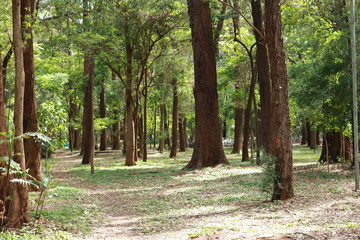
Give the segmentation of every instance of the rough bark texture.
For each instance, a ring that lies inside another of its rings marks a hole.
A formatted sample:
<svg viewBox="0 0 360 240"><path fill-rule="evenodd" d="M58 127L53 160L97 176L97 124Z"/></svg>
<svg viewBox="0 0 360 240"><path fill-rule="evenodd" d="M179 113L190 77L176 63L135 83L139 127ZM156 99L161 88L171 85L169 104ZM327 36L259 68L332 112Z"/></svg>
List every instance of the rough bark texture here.
<svg viewBox="0 0 360 240"><path fill-rule="evenodd" d="M86 83L84 87L84 103L83 120L82 124L83 128L82 141L82 151L83 153L82 164L90 164L94 159L95 142L94 131L94 110L93 106L94 84L94 57L87 55L85 55L84 60L84 75L86 79Z"/></svg>
<svg viewBox="0 0 360 240"><path fill-rule="evenodd" d="M125 166L134 166L135 164L136 151L135 134L134 108L134 104L132 94L133 86L132 63L132 58L133 50L128 38L126 40L126 56L127 60L126 73L126 113L125 136L126 157ZM126 27L126 33L128 30Z"/></svg>
<svg viewBox="0 0 360 240"><path fill-rule="evenodd" d="M322 162L326 163L327 162L326 151L327 153L326 144L327 142L328 151L328 155L329 163L338 163L342 160L348 161L352 161L353 157L353 146L351 141L349 137L345 136L340 132L337 132L333 131L331 132L327 132L323 137L323 142L322 151L318 162Z"/></svg>
<svg viewBox="0 0 360 240"><path fill-rule="evenodd" d="M174 79L173 84L173 102L172 121L172 142L170 154L169 158L175 158L177 154L178 144L178 120L179 111L178 108L179 103L178 94L178 88L176 79Z"/></svg>
<svg viewBox="0 0 360 240"><path fill-rule="evenodd" d="M241 103L237 102L236 104L235 115L235 121L234 140L233 149L231 153L232 154L239 154L243 144L242 139L243 141L243 117L244 109Z"/></svg>
<svg viewBox="0 0 360 240"><path fill-rule="evenodd" d="M23 127L24 133L29 132L38 132L37 110L36 106L35 83L35 75L34 54L33 45L32 22L30 22L29 28L24 29L26 34L27 38L22 40L26 42L23 54L24 56L25 85L24 100L25 107L23 117ZM41 155L40 144L32 137L24 139L24 147L25 153L26 169L29 169L29 174L33 177L37 179L38 181L42 181L42 176ZM21 14L22 26L26 25L25 22L33 21L33 17L35 1L33 0L21 0Z"/></svg>
<svg viewBox="0 0 360 240"><path fill-rule="evenodd" d="M272 87L272 105L271 128L277 131L272 131L272 135L270 145L270 154L276 158L275 170L277 175L272 200L285 200L293 197L294 196L292 176L292 147L290 130L291 126L289 108L289 82L288 78L285 53L281 27L281 12L280 8L281 4L281 0L265 0L265 18L266 20L265 29L268 46L270 64Z"/></svg>
<svg viewBox="0 0 360 240"><path fill-rule="evenodd" d="M115 150L120 150L121 147L120 142L120 129L119 114L119 110L116 108L114 108L114 118L115 122L112 126L112 149Z"/></svg>
<svg viewBox="0 0 360 240"><path fill-rule="evenodd" d="M102 89L100 95L100 118L106 118L106 97L105 86L105 82L103 79L101 82L102 86ZM101 132L100 145L100 151L105 151L107 147L107 138L106 127L104 130L103 128Z"/></svg>
<svg viewBox="0 0 360 240"><path fill-rule="evenodd" d="M261 136L261 146L269 153L269 146L271 134L271 86L268 55L265 38L264 40L257 31L254 31L255 37L257 42L256 49L256 65L257 69L259 86L260 96L260 131L259 136ZM262 9L260 0L252 0L251 4L252 6L252 13L254 25L261 33L265 34L263 23Z"/></svg>
<svg viewBox="0 0 360 240"><path fill-rule="evenodd" d="M212 34L212 25L211 14L208 1L196 0L188 0L188 7L190 19L190 25L192 32L192 42L194 57L195 87L194 89L195 101L195 134L196 136L194 149L192 157L190 161L185 168L192 169L199 169L206 167L215 166L222 163L228 164L223 148L221 137L221 127L219 115L216 68L215 53L215 49Z"/></svg>
<svg viewBox="0 0 360 240"><path fill-rule="evenodd" d="M2 64L0 64L0 128L0 133L7 133L5 114L5 101L3 80L2 69ZM7 208L8 203L5 203L5 199L9 194L8 188L6 182L6 177L4 173L3 175L3 171L0 171L0 211L3 212L3 209L7 209L8 207ZM0 143L0 157L4 157L5 158L9 156L8 144L7 142L4 142ZM0 214L0 227L2 227L6 222L2 222L3 216L7 216L7 210L6 212L5 210L4 215ZM0 161L0 168L6 168L6 164L2 161ZM0 141L2 140L6 140L6 137L0 135ZM0 63L1 63L2 60L1 55L1 51L0 53Z"/></svg>
<svg viewBox="0 0 360 240"><path fill-rule="evenodd" d="M15 57L15 94L14 115L15 137L20 137L23 133L23 123L24 101L24 91L25 81L24 64L22 42L21 23L20 0L12 0L13 26L13 41ZM13 198L12 207L8 221L8 227L20 227L21 225L30 221L30 214L28 202L28 189L26 184L11 184L12 188L16 188ZM20 164L22 172L26 170L25 161L23 138L21 137L14 140L14 160Z"/></svg>

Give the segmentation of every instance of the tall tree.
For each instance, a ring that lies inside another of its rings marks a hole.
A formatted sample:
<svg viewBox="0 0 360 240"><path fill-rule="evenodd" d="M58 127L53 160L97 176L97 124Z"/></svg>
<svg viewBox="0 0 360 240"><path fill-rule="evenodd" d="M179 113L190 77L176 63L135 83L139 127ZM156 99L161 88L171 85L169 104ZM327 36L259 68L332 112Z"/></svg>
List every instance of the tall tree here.
<svg viewBox="0 0 360 240"><path fill-rule="evenodd" d="M2 133L6 133L7 131L6 125L5 110L5 101L3 80L2 69L2 64L0 64L0 163L0 168L5 169L6 169L6 165L5 160L9 155L8 143L6 142L7 138L1 134ZM6 175L1 172L0 177L0 209L6 209L6 211L2 214L7 214L8 204L8 202L6 205L6 199L8 195L8 189L6 181ZM7 223L2 222L2 219L0 223L0 228ZM1 52L0 54L0 63L2 62Z"/></svg>
<svg viewBox="0 0 360 240"><path fill-rule="evenodd" d="M24 133L29 132L37 132L38 130L37 110L36 106L35 83L35 69L34 60L33 37L32 27L34 20L35 0L21 0L21 14L22 26L29 26L24 29L23 40L25 44L24 53L23 51L24 57L25 83L24 102L27 106L24 109L23 121ZM38 142L32 137L24 139L24 144L26 167L29 171L30 175L40 181L42 180L41 154L39 142Z"/></svg>
<svg viewBox="0 0 360 240"><path fill-rule="evenodd" d="M276 158L275 170L276 176L272 200L285 200L294 197L292 174L292 148L290 130L291 126L290 122L289 101L289 82L286 63L286 58L282 36L281 21L281 0L265 0L265 29L268 46L272 88L271 128L277 130L272 132L272 135L270 145L270 154Z"/></svg>
<svg viewBox="0 0 360 240"><path fill-rule="evenodd" d="M13 27L13 40L15 60L15 93L14 116L15 135L14 148L14 158L17 163L19 163L22 171L26 171L23 137L22 138L23 130L24 97L25 74L24 69L23 47L21 25L21 4L20 0L13 0L12 3ZM26 184L13 184L13 188L15 188L14 194L12 202L12 207L10 211L10 216L8 220L8 227L20 227L21 225L30 221L30 214L28 202L28 189Z"/></svg>
<svg viewBox="0 0 360 240"><path fill-rule="evenodd" d="M105 84L105 80L103 77L101 80L101 84L100 103L100 118L106 119L106 97ZM101 132L100 147L100 151L105 151L107 147L107 139L106 128L103 128Z"/></svg>
<svg viewBox="0 0 360 240"><path fill-rule="evenodd" d="M178 90L177 81L175 77L173 80L173 102L172 121L172 142L170 154L169 158L175 158L177 154L178 142L178 122L179 112L178 107L179 103L178 94Z"/></svg>
<svg viewBox="0 0 360 240"><path fill-rule="evenodd" d="M251 4L252 8L252 13L254 26L260 31L254 31L255 36L257 44L256 45L256 66L258 77L260 96L260 132L259 136L261 136L260 143L263 148L269 153L269 147L271 132L271 85L269 68L269 64L268 53L266 45L266 40L262 36L265 35L261 2L260 0L252 0ZM261 37L260 33L262 33Z"/></svg>
<svg viewBox="0 0 360 240"><path fill-rule="evenodd" d="M94 134L94 109L93 105L94 85L94 57L89 54L90 53L85 53L84 60L84 78L85 82L84 91L84 103L83 120L82 124L83 128L82 141L82 151L83 153L82 164L90 164L93 162L94 158L95 139Z"/></svg>
<svg viewBox="0 0 360 240"><path fill-rule="evenodd" d="M82 143L82 147L81 152L83 153L82 164L91 164L91 173L95 172L94 171L94 151L95 146L94 125L94 108L93 104L94 94L94 78L95 60L90 46L84 46L84 70L83 72L85 84L84 85L84 95L83 120L82 124L83 128ZM89 24L89 20L88 11L90 9L90 5L89 0L83 0L83 19L84 29L86 30Z"/></svg>
<svg viewBox="0 0 360 240"><path fill-rule="evenodd" d="M222 163L228 164L224 151L221 139L221 129L219 113L217 86L216 64L215 57L215 49L212 31L212 22L210 9L208 1L196 0L187 0L190 19L190 25L192 32L192 43L194 58L195 86L194 90L195 100L195 136L196 136L194 149L192 157L190 161L185 168L192 169L199 169L204 167L215 166Z"/></svg>

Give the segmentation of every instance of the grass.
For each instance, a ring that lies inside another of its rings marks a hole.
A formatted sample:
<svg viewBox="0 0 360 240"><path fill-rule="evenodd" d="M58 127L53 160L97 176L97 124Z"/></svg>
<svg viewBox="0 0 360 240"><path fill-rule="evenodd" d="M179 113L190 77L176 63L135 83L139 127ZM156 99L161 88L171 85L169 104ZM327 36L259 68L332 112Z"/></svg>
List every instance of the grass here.
<svg viewBox="0 0 360 240"><path fill-rule="evenodd" d="M260 166L254 165L250 162L240 162L240 156L228 155L232 165L193 171L183 171L182 167L190 160L190 152L178 154L177 159L169 159L165 155L157 154L149 155L149 162L138 161L137 166L131 168L123 166L124 162L115 155L99 155L95 160L95 174L90 174L89 166L79 164L63 165L64 158L49 161L56 168L68 172L66 176L58 175L47 194L46 207L42 213L43 218L56 224L60 232L53 235L65 233L86 235L106 220L105 216L125 216L129 219L134 219L133 229L147 239L164 234L170 239L184 239L195 238L205 235L212 235L220 231L241 231L254 232L266 229L283 232L302 227L306 229L352 229L360 223L349 218L326 224L316 221L315 210L325 208L324 202L335 201L345 207L342 211L351 211L359 207L355 200L359 196L348 190L348 184L353 176L351 172L335 169L327 174L326 168L316 164L320 151L315 152L303 146L294 146L294 164L306 167L296 171L294 176L297 199L293 202L265 202L270 196L260 191L259 183L262 175ZM270 226L266 223L275 218L281 219L288 214L287 209L298 212L286 223L277 222ZM308 207L313 208L310 219L306 212ZM251 227L245 220L253 221Z"/></svg>

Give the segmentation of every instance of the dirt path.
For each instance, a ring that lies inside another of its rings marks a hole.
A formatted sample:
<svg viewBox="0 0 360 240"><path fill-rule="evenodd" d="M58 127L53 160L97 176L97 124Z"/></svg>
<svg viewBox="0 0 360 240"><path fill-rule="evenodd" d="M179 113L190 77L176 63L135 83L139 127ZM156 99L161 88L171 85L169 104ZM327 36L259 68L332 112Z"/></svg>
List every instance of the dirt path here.
<svg viewBox="0 0 360 240"><path fill-rule="evenodd" d="M194 239L211 240L229 240L233 239L256 240L293 240L314 239L321 240L325 239L342 240L360 240L360 229L354 225L360 226L360 195L351 191L352 179L340 185L334 180L334 190L335 194L329 197L327 194L330 189L324 189L324 199L314 199L305 192L291 200L270 205L265 208L259 206L261 202L250 202L239 204L234 210L215 213L208 215L182 215L183 218L190 217L182 229L177 228L144 235L138 233L138 224L141 220L139 216L129 210L127 201L121 193L90 184L67 171L80 162L79 153L58 152L56 157L62 159L54 165L53 176L56 180L88 190L88 195L84 200L84 204L96 204L103 214L102 221L97 222L91 235L73 238L78 240L82 239L95 240L99 239L149 240L180 239L189 239L189 233L193 233L196 229L211 228L218 225L227 225L224 229L194 237ZM332 229L338 221L343 224L349 221L348 226ZM312 182L305 183L304 188L309 187L310 192ZM301 171L307 167L297 166L297 171ZM119 152L109 153L106 158L112 154L119 156ZM164 193L167 189L160 189ZM102 158L99 154L96 158ZM345 192L335 192L340 190Z"/></svg>
<svg viewBox="0 0 360 240"><path fill-rule="evenodd" d="M84 199L84 204L92 204L96 203L103 211L103 219L97 223L97 224L91 235L87 236L78 236L73 239L76 240L84 239L91 240L99 240L103 239L110 240L126 239L133 240L145 239L135 231L133 227L136 222L136 219L133 214L128 211L124 207L127 203L122 201L121 195L111 194L106 191L99 191L97 187L87 183L71 174L68 170L72 168L81 161L81 159L78 152L72 153L68 151L58 151L54 157L62 159L59 163L55 164L52 174L54 179L58 181L89 190L89 196ZM115 152L114 155L119 153Z"/></svg>

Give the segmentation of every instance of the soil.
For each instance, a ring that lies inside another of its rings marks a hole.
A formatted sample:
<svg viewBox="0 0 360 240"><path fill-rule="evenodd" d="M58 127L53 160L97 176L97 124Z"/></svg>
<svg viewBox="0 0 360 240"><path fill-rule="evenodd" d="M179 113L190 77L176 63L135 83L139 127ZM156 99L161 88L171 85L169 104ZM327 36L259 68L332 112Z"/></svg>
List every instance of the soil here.
<svg viewBox="0 0 360 240"><path fill-rule="evenodd" d="M90 240L101 239L147 240L164 239L189 239L189 232L194 231L196 227L217 225L227 223L226 229L195 237L192 239L211 240L245 239L250 240L275 240L314 239L321 240L325 239L342 240L360 240L360 194L352 191L353 179L347 181L337 188L345 189L343 193L353 196L348 198L339 194L338 198L332 196L330 200L325 196L321 199L315 199L304 196L297 196L290 200L270 205L266 209L259 207L258 202L249 202L239 205L235 211L226 211L207 216L198 216L198 220L191 218L187 226L180 230L146 234L139 233L137 227L138 218L136 213L129 211L126 207L128 203L118 194L101 191L101 187L92 185L72 175L67 170L79 163L79 154L66 151L56 153L56 157L62 159L60 163L56 164L52 175L57 180L91 190L92 195L86 198L84 204L98 203L104 214L103 219L97 223L92 233L87 236L78 236L73 239L86 239ZM349 228L332 228L338 219L349 220ZM117 151L106 153L108 157L112 154L119 155ZM297 171L302 171L303 167L299 166Z"/></svg>

